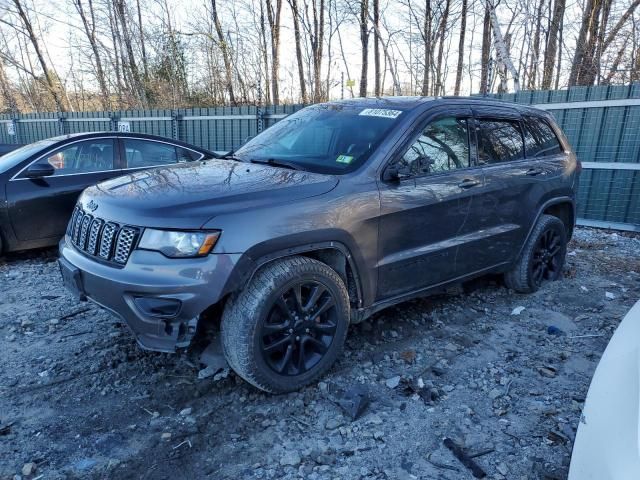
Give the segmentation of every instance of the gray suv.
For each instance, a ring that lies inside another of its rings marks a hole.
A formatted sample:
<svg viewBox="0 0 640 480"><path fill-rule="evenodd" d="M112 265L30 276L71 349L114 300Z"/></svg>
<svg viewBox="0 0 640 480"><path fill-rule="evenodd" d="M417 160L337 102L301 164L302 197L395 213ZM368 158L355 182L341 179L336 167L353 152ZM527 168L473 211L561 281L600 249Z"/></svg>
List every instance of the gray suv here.
<svg viewBox="0 0 640 480"><path fill-rule="evenodd" d="M81 298L90 298L126 321L143 348L167 352L190 345L207 313L220 311L222 348L230 366L249 383L269 392L287 392L315 381L330 368L342 350L349 324L359 322L381 309L487 273L503 273L506 285L517 292L531 292L561 276L566 250L575 222L575 195L580 165L553 118L544 111L486 99L397 97L341 101L310 106L284 119L232 153L216 159L138 172L87 188L80 198L60 246L60 267L65 284Z"/></svg>

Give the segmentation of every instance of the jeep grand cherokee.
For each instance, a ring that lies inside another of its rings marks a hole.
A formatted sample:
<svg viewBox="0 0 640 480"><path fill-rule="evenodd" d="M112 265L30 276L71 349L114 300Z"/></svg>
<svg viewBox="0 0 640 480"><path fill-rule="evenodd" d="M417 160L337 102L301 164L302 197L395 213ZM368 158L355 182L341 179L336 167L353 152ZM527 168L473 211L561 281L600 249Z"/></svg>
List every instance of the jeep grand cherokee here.
<svg viewBox="0 0 640 480"><path fill-rule="evenodd" d="M390 305L487 273L503 273L506 285L517 292L533 292L544 282L559 279L575 218L575 194L580 166L553 118L544 111L485 99L396 97L342 101L310 106L282 120L224 158L133 173L86 189L80 198L60 246L60 264L65 284L80 296L90 298L125 320L143 348L168 352L191 344L203 312L216 304L222 310L221 333L223 351L231 367L248 382L269 392L290 392L314 381L330 368L343 348L348 326Z"/></svg>

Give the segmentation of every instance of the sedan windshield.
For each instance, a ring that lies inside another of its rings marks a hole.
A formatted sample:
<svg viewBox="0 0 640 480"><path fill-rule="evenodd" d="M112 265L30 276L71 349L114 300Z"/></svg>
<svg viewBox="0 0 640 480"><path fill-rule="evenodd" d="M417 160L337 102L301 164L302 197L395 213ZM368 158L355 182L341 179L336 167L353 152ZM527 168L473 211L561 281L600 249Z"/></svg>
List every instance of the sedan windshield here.
<svg viewBox="0 0 640 480"><path fill-rule="evenodd" d="M34 154L39 152L52 145L57 142L51 139L47 139L23 146L0 157L0 173L4 173L14 167Z"/></svg>
<svg viewBox="0 0 640 480"><path fill-rule="evenodd" d="M266 130L235 152L235 156L243 160L263 163L288 164L297 168L314 172L338 174L353 171L365 162L397 122L403 110L380 108L365 108L360 106L336 104L324 104L308 107L282 120Z"/></svg>

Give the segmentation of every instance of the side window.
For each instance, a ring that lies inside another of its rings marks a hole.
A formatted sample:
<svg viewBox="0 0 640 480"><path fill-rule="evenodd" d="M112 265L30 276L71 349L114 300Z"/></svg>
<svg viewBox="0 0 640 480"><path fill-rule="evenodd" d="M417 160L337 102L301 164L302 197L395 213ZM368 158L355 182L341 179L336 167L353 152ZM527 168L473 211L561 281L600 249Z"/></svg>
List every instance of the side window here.
<svg viewBox="0 0 640 480"><path fill-rule="evenodd" d="M542 118L527 117L525 123L525 144L527 157L532 158L559 154L564 151L556 135L549 125Z"/></svg>
<svg viewBox="0 0 640 480"><path fill-rule="evenodd" d="M187 149L179 147L176 147L177 157L177 162L180 163L193 161L198 160L204 156L197 152Z"/></svg>
<svg viewBox="0 0 640 480"><path fill-rule="evenodd" d="M114 151L113 140L109 139L98 139L87 141L74 143L68 146L62 148L44 158L40 159L37 163L48 163L54 167L54 176L63 175L113 170L114 166Z"/></svg>
<svg viewBox="0 0 640 480"><path fill-rule="evenodd" d="M434 121L427 125L416 140L412 143L398 163L398 168L413 175L420 175L445 172L453 169L469 167L469 153L468 120L463 118L447 117Z"/></svg>
<svg viewBox="0 0 640 480"><path fill-rule="evenodd" d="M176 152L176 148L172 145L158 142L142 140L123 138L126 155L127 164L127 168L131 168L150 167L169 164L175 164L178 160Z"/></svg>
<svg viewBox="0 0 640 480"><path fill-rule="evenodd" d="M480 119L478 122L479 129L478 134L478 155L479 163L483 165L517 160L524 159L524 143L519 122L510 120L490 120Z"/></svg>

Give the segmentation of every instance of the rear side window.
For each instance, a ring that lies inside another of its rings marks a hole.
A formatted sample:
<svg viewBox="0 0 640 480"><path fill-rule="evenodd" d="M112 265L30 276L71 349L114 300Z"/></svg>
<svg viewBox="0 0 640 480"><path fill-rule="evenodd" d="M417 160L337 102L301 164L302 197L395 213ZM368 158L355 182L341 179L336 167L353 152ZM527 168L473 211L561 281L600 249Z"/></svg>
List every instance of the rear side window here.
<svg viewBox="0 0 640 480"><path fill-rule="evenodd" d="M559 154L563 152L563 148L554 132L544 119L529 117L525 121L525 144L527 157L533 158Z"/></svg>
<svg viewBox="0 0 640 480"><path fill-rule="evenodd" d="M124 138L124 142L127 162L127 168L133 168L150 167L177 163L178 159L174 145L150 141Z"/></svg>
<svg viewBox="0 0 640 480"><path fill-rule="evenodd" d="M478 136L478 155L479 163L483 165L519 160L524 158L524 143L519 122L514 120L493 120L481 119L477 121L479 127Z"/></svg>

